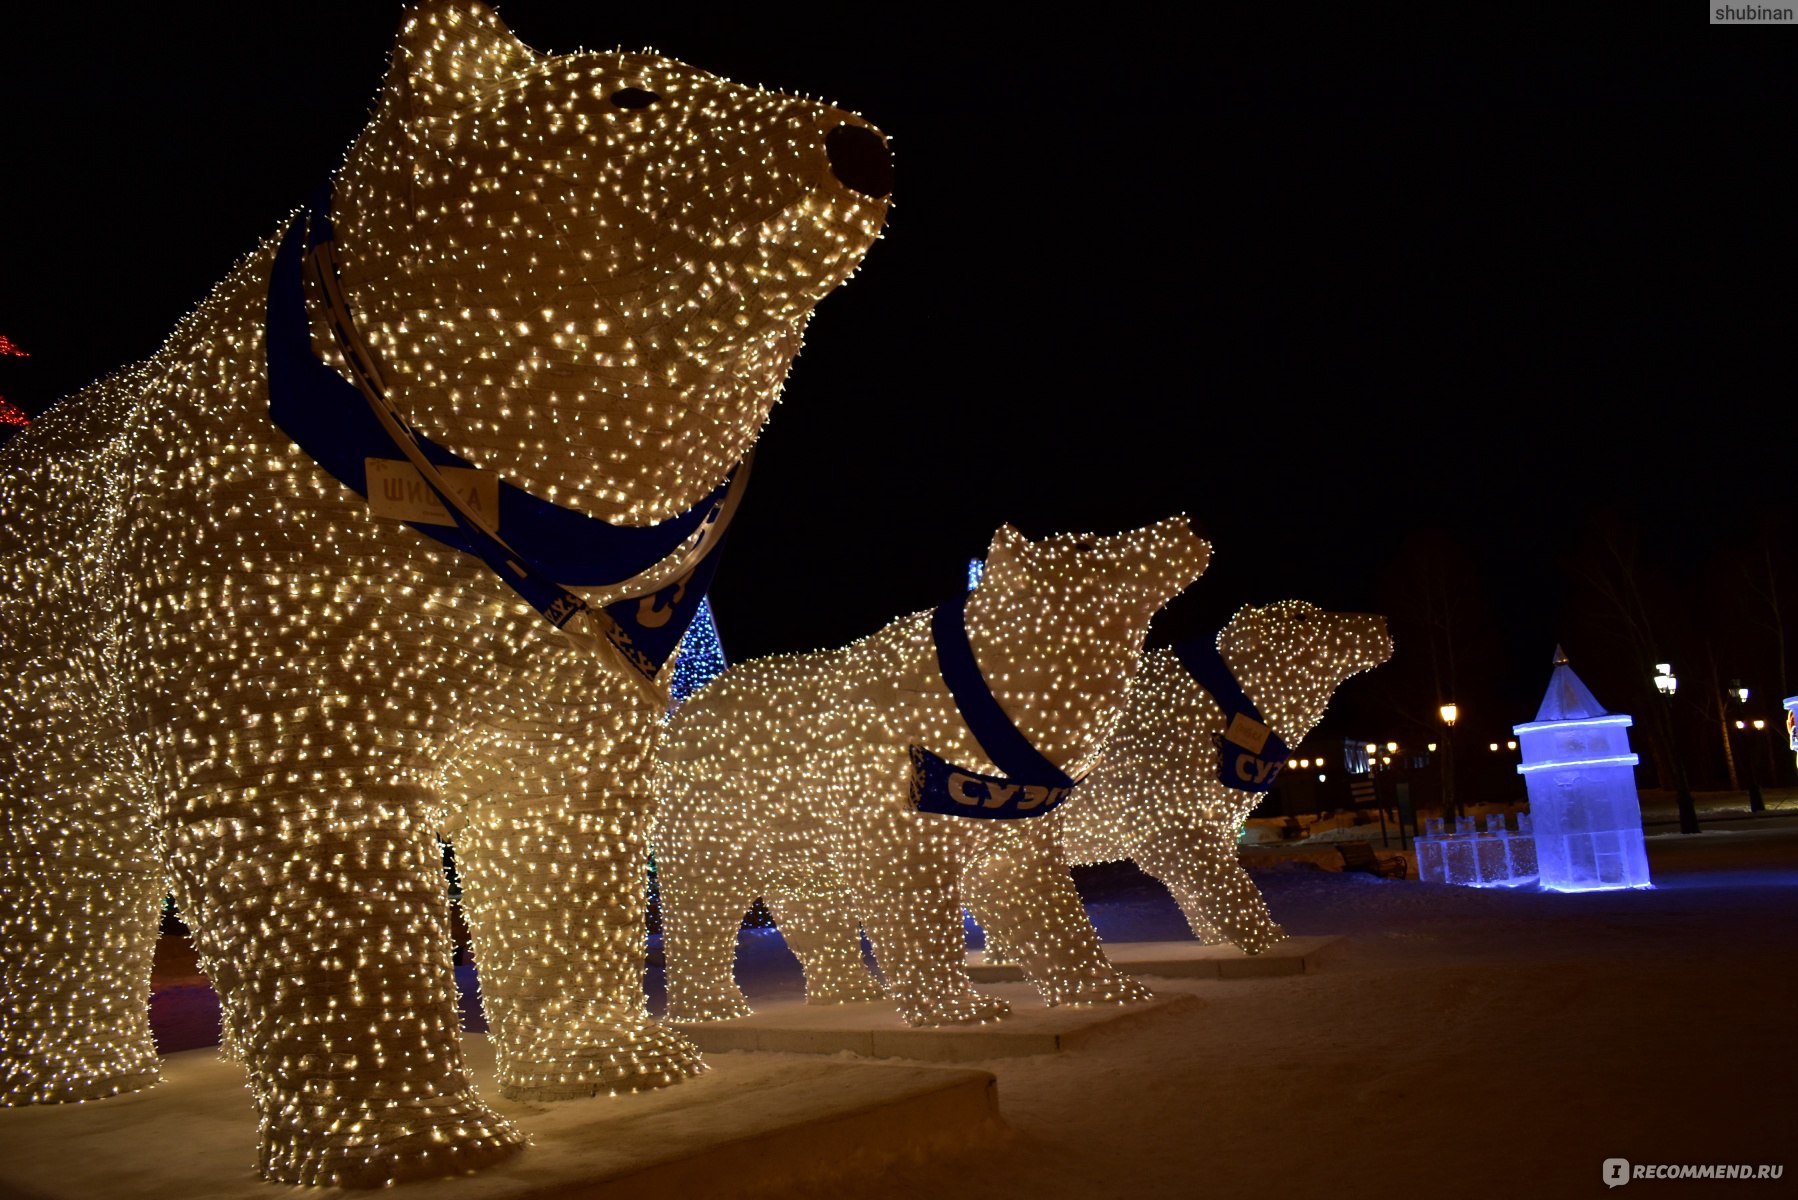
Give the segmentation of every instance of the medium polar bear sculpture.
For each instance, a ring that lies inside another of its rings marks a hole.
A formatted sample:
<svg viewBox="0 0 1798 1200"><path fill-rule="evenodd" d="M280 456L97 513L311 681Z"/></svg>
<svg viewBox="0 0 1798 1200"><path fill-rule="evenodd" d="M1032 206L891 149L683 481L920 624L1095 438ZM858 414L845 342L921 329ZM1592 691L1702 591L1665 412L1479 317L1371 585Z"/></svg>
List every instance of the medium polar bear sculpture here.
<svg viewBox="0 0 1798 1200"><path fill-rule="evenodd" d="M1169 888L1199 941L1230 941L1249 954L1260 953L1286 936L1236 857L1238 839L1248 814L1264 796L1285 756L1273 747L1295 747L1321 719L1336 688L1348 677L1386 662L1393 646L1381 616L1327 612L1300 600L1238 610L1216 641L1213 670L1220 661L1274 737L1255 753L1226 736L1233 715L1188 667L1204 646L1153 650L1146 656L1126 711L1104 752L1104 757L1057 813L1062 853L1075 866L1128 859ZM1009 942L1003 922L984 922L988 961L1017 961L1021 949ZM980 896L984 881L970 880L970 895Z"/></svg>
<svg viewBox="0 0 1798 1200"><path fill-rule="evenodd" d="M0 1101L16 1104L89 1099L144 1087L157 1073L145 1008L157 913L167 878L224 1004L226 1047L244 1060L261 1126L261 1173L283 1183L365 1185L479 1168L522 1143L473 1093L461 1054L438 831L454 828L501 1081L508 1095L545 1100L668 1084L697 1069L692 1046L648 1017L640 983L649 781L668 690L657 663L679 632L743 476L732 472L769 415L814 305L852 273L883 225L891 166L881 135L856 115L736 84L651 54L538 55L477 2L424 3L407 14L380 105L326 194L235 268L155 355L68 399L13 439L0 457L0 714L9 733L0 754Z"/></svg>
<svg viewBox="0 0 1798 1200"><path fill-rule="evenodd" d="M965 970L959 879L991 859L1005 862L990 912L1026 950L1026 968L1049 1003L1135 1000L1148 993L1108 964L1057 852L1048 813L1095 758L1123 707L1152 615L1205 569L1210 547L1176 518L1109 539L1059 535L1033 544L1006 525L991 544L986 575L965 600L903 619L841 650L758 660L732 667L687 701L671 722L655 836L671 1019L702 1020L739 1016L749 1009L732 976L737 931L746 908L761 896L805 968L808 1001L867 999L880 993L860 958L858 925L865 928L899 1012L914 1026L972 1022L1003 1016L1005 1002L973 992Z"/></svg>

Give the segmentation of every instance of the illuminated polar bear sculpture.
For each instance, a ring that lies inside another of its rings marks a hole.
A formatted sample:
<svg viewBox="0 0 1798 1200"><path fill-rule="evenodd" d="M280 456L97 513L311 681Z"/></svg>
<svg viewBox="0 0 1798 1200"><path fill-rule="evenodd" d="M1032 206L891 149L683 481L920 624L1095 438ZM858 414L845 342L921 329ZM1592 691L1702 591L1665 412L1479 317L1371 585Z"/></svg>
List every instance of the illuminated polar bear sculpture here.
<svg viewBox="0 0 1798 1200"><path fill-rule="evenodd" d="M1095 758L1122 709L1152 615L1204 570L1210 550L1181 517L1115 537L1058 536L1031 543L1007 525L993 539L985 576L963 602L904 618L840 650L751 661L730 668L684 704L671 723L655 837L671 1019L722 1019L750 1011L732 976L737 931L746 908L760 896L804 966L809 1002L838 1002L881 994L859 955L858 924L866 930L890 992L911 1025L975 1022L1004 1015L1004 1002L974 993L966 974L959 879L990 860L1005 861L989 912L1025 950L1026 969L1049 1003L1123 1001L1148 995L1107 963L1056 848L1048 813L1061 793L1052 776L1079 777ZM999 738L1006 728L1047 761L1047 783L994 760L1018 758ZM977 734L970 727L971 687L1001 712Z"/></svg>
<svg viewBox="0 0 1798 1200"><path fill-rule="evenodd" d="M461 1056L438 831L454 829L502 1086L510 1096L551 1099L668 1084L697 1069L692 1045L648 1017L640 984L649 776L668 692L626 627L596 617L616 602L663 626L726 509L722 484L767 419L814 305L853 271L883 225L891 166L880 134L851 113L733 83L652 54L539 55L516 40L488 8L467 1L423 4L406 15L384 94L328 194L237 266L155 355L66 400L11 441L0 458L0 720L8 732L0 758L0 1100L14 1104L82 1100L145 1087L157 1073L145 1002L164 873L223 1001L227 1048L245 1062L261 1125L261 1172L284 1183L361 1185L475 1169L522 1142L473 1092ZM600 525L622 528L638 563L554 574L489 553L533 535L519 505L581 538L550 538L571 556ZM390 438L381 462L345 432L366 426ZM370 509L384 485L395 495L414 529ZM425 535L431 525L467 539L481 557ZM577 646L536 609L586 630Z"/></svg>
<svg viewBox="0 0 1798 1200"><path fill-rule="evenodd" d="M1237 843L1248 815L1265 793L1226 785L1220 775L1220 743L1229 721L1218 700L1200 684L1172 649L1158 649L1146 655L1126 711L1096 767L1056 814L1063 855L1074 866L1128 859L1169 888L1198 940L1208 943L1230 941L1248 954L1260 953L1286 936L1237 858ZM1381 616L1327 612L1300 600L1239 609L1215 642L1220 658L1266 724L1286 747L1296 746L1321 719L1334 691L1348 677L1386 662L1393 648ZM1009 942L1003 922L985 922L988 961L1018 961L1020 949ZM1229 773L1247 783L1263 772L1236 755ZM977 920L985 881L974 878L968 888Z"/></svg>

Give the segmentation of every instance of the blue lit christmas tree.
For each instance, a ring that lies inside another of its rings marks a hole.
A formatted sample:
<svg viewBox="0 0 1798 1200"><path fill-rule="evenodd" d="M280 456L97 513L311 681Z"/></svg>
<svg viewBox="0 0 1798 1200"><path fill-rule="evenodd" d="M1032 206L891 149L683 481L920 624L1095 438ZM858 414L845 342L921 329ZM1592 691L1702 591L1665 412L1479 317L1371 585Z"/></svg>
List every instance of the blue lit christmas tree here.
<svg viewBox="0 0 1798 1200"><path fill-rule="evenodd" d="M694 619L684 635L678 649L671 684L673 705L677 707L689 696L722 671L727 665L710 608L709 596L702 599Z"/></svg>

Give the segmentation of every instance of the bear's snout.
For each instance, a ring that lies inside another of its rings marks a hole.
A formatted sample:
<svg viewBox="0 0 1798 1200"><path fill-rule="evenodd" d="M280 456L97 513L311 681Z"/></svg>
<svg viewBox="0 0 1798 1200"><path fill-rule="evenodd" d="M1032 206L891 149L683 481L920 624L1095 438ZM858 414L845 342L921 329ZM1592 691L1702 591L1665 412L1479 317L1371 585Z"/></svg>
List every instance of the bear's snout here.
<svg viewBox="0 0 1798 1200"><path fill-rule="evenodd" d="M881 137L866 127L844 123L838 125L826 135L824 144L831 172L843 185L870 198L881 199L891 195L894 173L890 152Z"/></svg>

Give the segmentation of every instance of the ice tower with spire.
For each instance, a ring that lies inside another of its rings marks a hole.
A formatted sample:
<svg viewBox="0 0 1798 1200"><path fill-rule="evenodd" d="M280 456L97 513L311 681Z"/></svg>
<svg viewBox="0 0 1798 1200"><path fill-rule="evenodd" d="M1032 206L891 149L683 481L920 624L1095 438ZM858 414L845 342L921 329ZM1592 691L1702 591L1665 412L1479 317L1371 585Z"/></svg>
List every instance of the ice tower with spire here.
<svg viewBox="0 0 1798 1200"><path fill-rule="evenodd" d="M1628 728L1633 722L1631 716L1606 712L1575 673L1558 645L1548 690L1534 721L1513 727L1520 742L1522 762L1516 769L1525 777L1539 863L1540 886L1559 892L1651 887L1634 772L1639 757L1630 751Z"/></svg>

